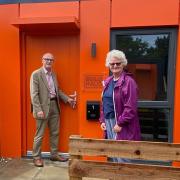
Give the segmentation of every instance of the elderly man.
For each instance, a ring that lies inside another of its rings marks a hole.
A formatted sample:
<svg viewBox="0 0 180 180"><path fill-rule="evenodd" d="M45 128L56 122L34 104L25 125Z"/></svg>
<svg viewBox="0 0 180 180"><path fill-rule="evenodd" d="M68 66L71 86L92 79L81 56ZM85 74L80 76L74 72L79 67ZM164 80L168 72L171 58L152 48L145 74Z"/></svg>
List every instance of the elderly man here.
<svg viewBox="0 0 180 180"><path fill-rule="evenodd" d="M59 156L58 153L59 130L59 116L60 112L59 101L61 100L65 103L69 103L73 108L76 103L76 95L70 95L68 96L59 89L57 80L52 68L54 61L54 56L50 53L45 53L42 58L42 62L43 66L41 68L34 71L31 76L30 83L30 91L31 99L33 107L33 115L36 120L36 131L34 139L33 148L33 161L35 166L39 167L43 167L43 161L41 157L41 149L42 141L46 126L48 125L50 134L50 143L51 155L50 160L55 161L67 161L68 159Z"/></svg>

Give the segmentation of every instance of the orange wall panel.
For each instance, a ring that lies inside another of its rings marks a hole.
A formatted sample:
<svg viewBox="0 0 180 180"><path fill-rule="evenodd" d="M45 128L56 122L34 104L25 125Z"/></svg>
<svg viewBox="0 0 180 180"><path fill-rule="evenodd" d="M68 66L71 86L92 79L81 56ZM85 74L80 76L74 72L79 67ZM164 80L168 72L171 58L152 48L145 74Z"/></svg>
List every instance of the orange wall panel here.
<svg viewBox="0 0 180 180"><path fill-rule="evenodd" d="M1 115L0 120L0 124L1 154L2 156L15 157L21 157L21 112L20 89L20 69L19 46L19 30L11 25L11 21L13 17L17 16L18 12L18 5L0 5L0 26L1 24L0 33L0 37L1 41L0 46L1 51L0 56L0 65L1 69L0 74L1 89L0 96L0 113Z"/></svg>
<svg viewBox="0 0 180 180"><path fill-rule="evenodd" d="M178 21L179 15L178 13L179 9L179 0L112 0L112 8L111 15L112 13L111 27L122 27L143 26L149 26L174 25L178 25Z"/></svg>
<svg viewBox="0 0 180 180"><path fill-rule="evenodd" d="M71 1L73 2L60 2L36 3L32 3L26 4L28 3L22 4L20 4L20 17L23 18L41 17L54 17L69 16L73 16L77 18L79 18L79 2L75 2Z"/></svg>
<svg viewBox="0 0 180 180"><path fill-rule="evenodd" d="M176 69L175 86L175 92L174 113L174 120L173 137L173 142L176 143L180 143L180 115L179 111L180 105L180 31L179 29L178 35L178 39L177 43L178 42L177 52Z"/></svg>
<svg viewBox="0 0 180 180"><path fill-rule="evenodd" d="M80 125L79 123L80 134L86 137L102 137L102 132L100 128L99 122L90 121L86 120L86 102L89 100L101 100L101 90L88 91L83 89L84 83L83 78L84 74L94 75L99 74L108 74L108 70L105 67L105 58L106 54L109 50L110 38L109 40L110 30L110 1L97 0L95 1L81 1L80 8L81 8L80 15L81 24L80 39L80 74L81 78L80 85L81 89L80 100ZM91 44L92 42L96 43L97 47L97 53L95 58L91 58ZM101 8L101 10L98 9Z"/></svg>

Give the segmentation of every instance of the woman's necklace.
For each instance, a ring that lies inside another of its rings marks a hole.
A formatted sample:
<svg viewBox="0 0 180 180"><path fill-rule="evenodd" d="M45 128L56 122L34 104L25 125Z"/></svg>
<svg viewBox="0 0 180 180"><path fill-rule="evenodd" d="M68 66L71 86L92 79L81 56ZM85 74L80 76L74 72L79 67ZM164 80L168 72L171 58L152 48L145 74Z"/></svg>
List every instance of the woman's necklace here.
<svg viewBox="0 0 180 180"><path fill-rule="evenodd" d="M115 81L119 80L120 76L115 78L114 76L113 81Z"/></svg>

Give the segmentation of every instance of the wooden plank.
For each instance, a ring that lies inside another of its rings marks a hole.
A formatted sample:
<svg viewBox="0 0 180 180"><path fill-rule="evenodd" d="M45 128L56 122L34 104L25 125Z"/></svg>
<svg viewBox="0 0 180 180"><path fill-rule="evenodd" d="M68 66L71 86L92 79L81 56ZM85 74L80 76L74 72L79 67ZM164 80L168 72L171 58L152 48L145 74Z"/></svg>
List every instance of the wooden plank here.
<svg viewBox="0 0 180 180"><path fill-rule="evenodd" d="M70 155L70 160L73 160L73 159L78 160L82 159L82 156L78 155ZM82 177L71 176L69 172L69 180L82 180ZM69 162L69 168L70 166L70 161ZM71 168L67 169L70 170L70 169Z"/></svg>
<svg viewBox="0 0 180 180"><path fill-rule="evenodd" d="M69 148L69 153L72 155L79 155L100 156L118 157L129 158L133 158L145 160L156 160L169 161L171 160L176 161L180 161L180 144L176 144L156 142L133 141L118 141L110 140L98 139L80 138L74 137L70 137Z"/></svg>
<svg viewBox="0 0 180 180"><path fill-rule="evenodd" d="M69 172L69 180L82 180L82 177L72 176L71 176ZM71 160L76 159L82 159L82 156L80 155L70 155L70 158ZM83 136L79 135L71 135L70 138L80 138ZM70 160L69 162L69 168L70 166ZM70 171L70 168L69 169Z"/></svg>
<svg viewBox="0 0 180 180"><path fill-rule="evenodd" d="M180 178L180 168L176 168L164 166L146 165L133 164L123 163L116 163L104 162L90 161L76 160L72 160L71 162L70 160L69 172L70 176L79 177L85 177L100 178L104 178L116 180L116 179L121 180L130 180L128 179L135 180L145 180L143 179L150 180L150 179L157 180L179 180Z"/></svg>
<svg viewBox="0 0 180 180"><path fill-rule="evenodd" d="M81 138L83 138L82 135L70 135L70 139Z"/></svg>
<svg viewBox="0 0 180 180"><path fill-rule="evenodd" d="M70 175L69 180L82 180L82 177L75 177L71 176Z"/></svg>

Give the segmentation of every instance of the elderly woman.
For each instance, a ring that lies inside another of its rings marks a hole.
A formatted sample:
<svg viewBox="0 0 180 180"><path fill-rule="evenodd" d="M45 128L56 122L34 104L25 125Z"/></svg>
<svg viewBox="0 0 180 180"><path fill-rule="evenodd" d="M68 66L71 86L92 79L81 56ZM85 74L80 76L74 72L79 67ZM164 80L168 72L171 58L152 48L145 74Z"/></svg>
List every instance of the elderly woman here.
<svg viewBox="0 0 180 180"><path fill-rule="evenodd" d="M127 64L127 60L125 55L122 51L116 50L112 50L107 54L106 61L106 65L110 70L112 72L112 76L108 77L103 83L104 89L103 87L102 100L102 104L100 120L101 125L101 129L105 131L107 139L124 140L140 140L140 128L137 110L137 85L131 74L127 72L124 68L125 68Z"/></svg>

